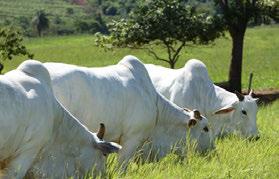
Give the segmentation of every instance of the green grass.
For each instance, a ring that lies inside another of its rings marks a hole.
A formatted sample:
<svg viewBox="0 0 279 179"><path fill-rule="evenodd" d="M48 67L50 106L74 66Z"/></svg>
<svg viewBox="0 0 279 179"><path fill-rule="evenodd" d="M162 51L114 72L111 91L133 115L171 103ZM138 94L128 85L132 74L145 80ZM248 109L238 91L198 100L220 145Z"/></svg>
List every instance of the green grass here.
<svg viewBox="0 0 279 179"><path fill-rule="evenodd" d="M261 139L255 142L250 142L234 136L217 141L216 150L205 156L199 155L190 150L188 154L188 158L182 162L178 162L176 156L171 154L159 162L155 163L149 163L139 166L134 163L132 163L126 173L122 175L113 171L113 167L108 168L109 175L113 178L219 178L279 178L279 101L276 102L270 106L260 108L257 121L261 136ZM30 39L26 40L26 45L35 55L35 59L42 61L53 61L70 63L87 66L103 66L117 63L124 55L131 54L138 56L141 60L147 63L153 63L167 65L154 60L143 51L126 49L105 52L101 49L94 47L94 40L92 36L68 36L66 37L50 37L38 39ZM248 29L245 40L243 72L243 87L247 87L249 72L254 71L254 76L253 87L257 89L270 88L279 88L279 61L278 57L279 41L279 26L271 27L260 27ZM223 81L227 80L228 69L230 56L231 42L229 38L226 38L217 40L214 46L190 48L185 49L177 66L182 67L188 58L195 58L203 60L207 66L211 77L215 81ZM12 61L5 61L5 72L14 69L25 57L19 57ZM162 49L157 49L164 55L166 55Z"/></svg>
<svg viewBox="0 0 279 179"><path fill-rule="evenodd" d="M120 177L123 178L190 178L250 178L279 178L279 139L278 141L279 133L279 120L278 116L279 112L279 101L271 106L261 108L258 114L258 123L261 136L260 140L253 142L247 141L234 136L227 138L218 140L216 150L205 156L199 155L189 151L188 158L181 163L178 163L175 155L171 154L158 163L149 163L139 167L134 164L133 163L126 175ZM120 176L116 174L112 177L117 178Z"/></svg>
<svg viewBox="0 0 279 179"><path fill-rule="evenodd" d="M137 56L143 61L147 63L155 63L167 66L167 63L156 61L143 50L119 49L112 51L103 52L105 51L94 46L94 36L84 35L82 36L47 37L43 38L27 39L26 42L27 47L35 54L35 59L42 61L56 61L70 63L87 66L103 66L113 64L115 64L127 54L132 54ZM249 73L254 71L253 88L257 89L270 88L279 88L279 61L278 57L279 41L279 26L274 26L272 27L260 27L248 29L245 39L245 43L243 69L243 88L247 88L248 84ZM192 47L185 48L176 66L178 68L183 66L188 59L194 58L202 60L207 65L210 77L216 82L226 81L228 76L231 48L231 41L228 37L226 38L219 39L214 43L216 45ZM6 61L5 64L6 65L5 72L14 68L25 58L17 58L12 61ZM163 49L157 49L163 56L167 56Z"/></svg>
<svg viewBox="0 0 279 179"><path fill-rule="evenodd" d="M108 175L112 178L136 179L147 178L157 179L166 178L174 178L172 179L181 178L210 178L214 179L219 178L234 178L238 179L255 178L265 178L269 179L273 178L275 179L279 177L279 139L278 141L279 133L279 100L272 105L261 108L258 113L258 119L257 121L261 137L258 141L250 141L242 139L236 136L230 136L227 138L216 140L216 150L213 151L205 155L201 155L194 152L190 148L187 158L181 162L176 155L170 154L159 162L155 163L147 163L143 165L138 165L135 163L131 163L126 173L121 175L117 172L114 171L115 167L110 167L107 169ZM112 159L113 157L108 158Z"/></svg>

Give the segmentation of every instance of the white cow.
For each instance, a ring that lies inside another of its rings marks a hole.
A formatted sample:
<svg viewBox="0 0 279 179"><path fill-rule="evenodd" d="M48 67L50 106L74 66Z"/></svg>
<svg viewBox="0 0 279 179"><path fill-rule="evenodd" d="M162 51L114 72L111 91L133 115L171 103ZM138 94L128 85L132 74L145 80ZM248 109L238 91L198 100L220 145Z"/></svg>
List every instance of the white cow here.
<svg viewBox="0 0 279 179"><path fill-rule="evenodd" d="M119 153L119 163L124 162L124 168L128 161L134 154L137 148L141 146L146 140L151 140L160 150L160 157L166 155L169 151L172 145L186 137L186 126L190 124L198 118L201 119L193 129L191 137L197 139L200 135L202 131L207 129L207 119L198 115L195 116L193 111L188 112L170 102L156 91L143 64L135 56L126 56L116 65L98 68L89 68L59 63L44 63L45 67L49 70L53 85L55 95L59 100L73 115L77 117L91 130L96 130L96 125L101 122L105 123L108 130L104 137L107 140L115 141L124 147ZM208 146L202 146L208 148L211 144L208 137Z"/></svg>
<svg viewBox="0 0 279 179"><path fill-rule="evenodd" d="M51 84L49 73L41 63L33 60L29 60L22 63L17 69L0 76L0 164L3 175L7 178L23 178L29 169L29 176L52 178L58 178L74 176L77 174L81 176L94 167L97 169L102 169L104 164L104 159L103 155L112 152L117 152L120 147L118 144L105 142L97 137L95 133L92 133L59 104L53 94ZM102 137L103 127L98 136Z"/></svg>
<svg viewBox="0 0 279 179"><path fill-rule="evenodd" d="M212 128L214 136L222 136L229 133L237 132L246 137L254 137L258 138L258 132L256 122L257 106L256 101L258 99L252 98L251 94L244 96L238 93L236 94L229 92L213 84L209 76L205 65L199 60L192 59L185 64L184 68L178 69L171 69L150 64L144 65L147 69L155 88L171 101L182 107L197 108L207 117Z"/></svg>

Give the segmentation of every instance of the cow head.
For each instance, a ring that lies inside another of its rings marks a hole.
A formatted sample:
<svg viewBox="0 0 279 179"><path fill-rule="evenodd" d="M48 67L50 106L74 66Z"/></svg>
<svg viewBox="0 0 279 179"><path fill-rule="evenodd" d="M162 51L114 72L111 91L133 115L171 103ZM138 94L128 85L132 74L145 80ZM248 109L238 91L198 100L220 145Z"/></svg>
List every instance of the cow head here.
<svg viewBox="0 0 279 179"><path fill-rule="evenodd" d="M90 133L91 142L87 144L80 144L79 147L79 154L76 160L76 162L78 162L80 166L80 171L78 171L82 174L83 173L89 172L87 171L93 172L93 176L98 175L98 174L103 172L105 167L105 160L107 155L112 153L117 152L121 149L121 146L113 142L108 142L104 140L103 139L103 138L105 134L105 126L104 124L100 124L99 132L95 133Z"/></svg>
<svg viewBox="0 0 279 179"><path fill-rule="evenodd" d="M186 108L183 109L187 111L190 113L190 122L194 120L196 121L195 125L189 126L190 128L190 143L196 143L196 150L200 152L205 152L213 148L214 148L214 141L212 133L209 127L208 126L208 119L201 115L199 111L195 109L194 110L190 110Z"/></svg>
<svg viewBox="0 0 279 179"><path fill-rule="evenodd" d="M236 102L228 106L222 108L218 110L213 114L216 115L229 115L230 121L230 128L244 137L258 139L259 135L256 122L256 117L258 109L257 104L257 98L253 98L252 95L252 89L248 95L243 95L238 92L235 92L236 95L238 99Z"/></svg>
<svg viewBox="0 0 279 179"><path fill-rule="evenodd" d="M173 152L182 158L185 157L186 151L187 139L186 137L188 132L189 136L189 141L193 143L197 144L197 150L202 151L208 150L212 144L210 129L208 127L208 120L199 113L199 111L195 110L184 109L183 114L184 117L188 115L187 120L177 123L173 123L171 120L170 123L158 123L153 130L150 138L150 142L145 143L142 151L143 153L142 157L144 161L149 160L153 161L159 159L163 157L168 153Z"/></svg>
<svg viewBox="0 0 279 179"><path fill-rule="evenodd" d="M69 133L58 132L54 140L41 151L29 170L30 178L63 178L67 177L78 178L84 178L86 174L91 175L91 173L94 179L95 177L103 172L105 167L105 155L109 154L113 152L117 152L122 147L112 142L107 142L102 139L105 133L105 126L101 123L100 128L98 133L93 133L87 130L80 133L80 128L71 128Z"/></svg>
<svg viewBox="0 0 279 179"><path fill-rule="evenodd" d="M104 171L105 163L105 159L107 155L112 153L117 152L121 149L121 146L113 142L108 142L104 140L103 139L103 138L105 134L105 125L101 123L100 126L99 131L96 133L91 133L92 140L90 144L91 145L85 145L82 147L80 147L80 154L78 158L79 160L79 164L84 171L81 171L81 173L87 172L91 170L95 176L98 172L102 173ZM94 170L92 170L92 165L93 167Z"/></svg>
<svg viewBox="0 0 279 179"><path fill-rule="evenodd" d="M105 156L111 153L118 152L122 147L119 145L113 142L107 142L103 140L103 139L105 132L105 125L102 123L100 123L100 127L98 132L95 134L97 137L96 144L96 148L101 151L104 156Z"/></svg>

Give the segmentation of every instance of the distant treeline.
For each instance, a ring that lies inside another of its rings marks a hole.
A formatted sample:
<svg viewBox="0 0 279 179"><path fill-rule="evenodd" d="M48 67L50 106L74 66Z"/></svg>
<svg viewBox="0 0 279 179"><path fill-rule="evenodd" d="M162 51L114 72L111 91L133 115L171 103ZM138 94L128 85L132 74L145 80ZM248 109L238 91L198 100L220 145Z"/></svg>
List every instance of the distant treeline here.
<svg viewBox="0 0 279 179"><path fill-rule="evenodd" d="M128 16L139 3L144 3L147 1L139 0L30 0L26 1L18 0L0 0L0 26L11 26L16 29L18 29L26 36L57 35L65 35L81 33L93 33L100 32L104 34L108 34L108 23L112 22L112 20L117 20L121 18L127 18ZM214 0L185 0L185 3L195 7L201 11L205 11L215 13ZM264 23L268 24L273 22L269 17L254 18L250 25L256 25Z"/></svg>

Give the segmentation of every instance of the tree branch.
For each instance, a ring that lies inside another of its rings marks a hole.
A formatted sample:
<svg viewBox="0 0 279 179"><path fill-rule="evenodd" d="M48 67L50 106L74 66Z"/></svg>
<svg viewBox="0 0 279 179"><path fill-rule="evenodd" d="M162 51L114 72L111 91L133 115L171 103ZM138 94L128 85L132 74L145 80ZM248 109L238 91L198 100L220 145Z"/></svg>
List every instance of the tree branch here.
<svg viewBox="0 0 279 179"><path fill-rule="evenodd" d="M154 57L158 60L163 61L169 63L169 61L162 58L157 55L152 49L148 48L147 47L148 53L151 53L149 54L153 55L153 57Z"/></svg>
<svg viewBox="0 0 279 179"><path fill-rule="evenodd" d="M168 54L169 62L173 61L172 58L172 56L171 47L167 41L163 40L164 45L167 47Z"/></svg>
<svg viewBox="0 0 279 179"><path fill-rule="evenodd" d="M185 45L186 43L184 40L176 51L173 57L175 64L177 62L179 55L180 52Z"/></svg>

